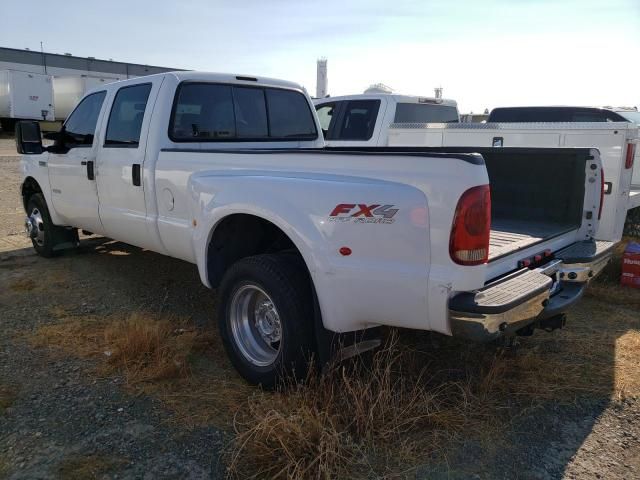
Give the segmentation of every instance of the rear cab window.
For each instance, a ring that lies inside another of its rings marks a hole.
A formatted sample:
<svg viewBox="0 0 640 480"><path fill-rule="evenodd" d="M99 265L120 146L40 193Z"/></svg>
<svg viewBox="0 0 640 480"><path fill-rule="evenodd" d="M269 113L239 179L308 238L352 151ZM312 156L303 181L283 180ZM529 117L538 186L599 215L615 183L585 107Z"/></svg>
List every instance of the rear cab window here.
<svg viewBox="0 0 640 480"><path fill-rule="evenodd" d="M268 141L315 140L318 136L315 121L309 104L305 96L297 91L268 87L186 82L179 85L176 95L169 130L169 137L176 142L231 141Z"/></svg>
<svg viewBox="0 0 640 480"><path fill-rule="evenodd" d="M457 123L459 120L457 108L453 106L428 103L397 103L396 110L394 119L394 123Z"/></svg>

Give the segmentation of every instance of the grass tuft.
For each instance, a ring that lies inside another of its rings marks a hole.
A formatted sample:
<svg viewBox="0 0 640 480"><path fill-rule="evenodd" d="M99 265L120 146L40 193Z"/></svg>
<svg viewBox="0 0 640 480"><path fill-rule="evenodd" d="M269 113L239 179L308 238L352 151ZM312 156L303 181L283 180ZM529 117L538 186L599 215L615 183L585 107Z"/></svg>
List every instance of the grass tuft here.
<svg viewBox="0 0 640 480"><path fill-rule="evenodd" d="M180 327L184 322L169 318L154 319L148 315L134 314L124 320L111 322L104 330L104 344L109 349L105 351L109 365L114 369L125 373L128 380L133 383L174 378L185 377L189 374L189 357L197 346L198 332Z"/></svg>
<svg viewBox="0 0 640 480"><path fill-rule="evenodd" d="M444 453L441 449L456 436L460 436L473 421L483 423L487 429L496 425L485 410L490 405L495 406L494 385L500 378L504 364L494 359L481 367L485 374L472 376L460 371L445 372L423 362L423 353L398 340L398 334L392 331L384 347L368 355L334 366L322 376L311 375L303 385L293 385L278 393L258 392L237 409L234 425L236 435L226 454L230 476L240 478L319 478L352 477L365 478L406 474L432 455Z"/></svg>
<svg viewBox="0 0 640 480"><path fill-rule="evenodd" d="M27 278L24 278L13 281L8 288L16 292L26 292L34 290L36 287L36 283L34 280Z"/></svg>
<svg viewBox="0 0 640 480"><path fill-rule="evenodd" d="M64 316L65 311L57 308L53 316L59 315L60 322L40 326L30 338L31 343L38 347L46 347L77 355L84 358L95 357L103 359L100 371L105 374L122 373L130 384L175 378L186 377L189 373L189 356L201 346L202 338L193 328L189 328L185 320L166 316L157 318L152 315L141 313L134 313L123 319L118 317Z"/></svg>
<svg viewBox="0 0 640 480"><path fill-rule="evenodd" d="M4 413L6 409L10 408L14 402L16 398L17 393L15 388L7 385L0 384L0 415Z"/></svg>

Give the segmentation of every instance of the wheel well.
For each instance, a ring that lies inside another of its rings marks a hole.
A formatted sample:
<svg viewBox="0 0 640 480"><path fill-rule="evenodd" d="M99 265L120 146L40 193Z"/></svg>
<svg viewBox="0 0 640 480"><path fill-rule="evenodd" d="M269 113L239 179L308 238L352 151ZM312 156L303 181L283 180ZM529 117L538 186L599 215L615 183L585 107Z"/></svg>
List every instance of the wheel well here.
<svg viewBox="0 0 640 480"><path fill-rule="evenodd" d="M242 258L265 253L290 252L300 254L299 250L287 235L279 227L264 219L250 214L234 214L225 218L216 226L209 244L207 254L207 276L212 287L218 286L226 270L234 263Z"/></svg>
<svg viewBox="0 0 640 480"><path fill-rule="evenodd" d="M23 204L25 211L27 210L27 206L29 199L33 194L38 193L42 193L42 189L36 180L32 177L27 177L23 183L21 189Z"/></svg>

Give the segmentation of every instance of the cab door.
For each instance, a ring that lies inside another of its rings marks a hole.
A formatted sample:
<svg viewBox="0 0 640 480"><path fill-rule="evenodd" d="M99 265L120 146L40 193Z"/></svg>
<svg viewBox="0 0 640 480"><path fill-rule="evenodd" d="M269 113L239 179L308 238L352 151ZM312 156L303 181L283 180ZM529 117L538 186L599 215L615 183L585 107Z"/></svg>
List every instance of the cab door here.
<svg viewBox="0 0 640 480"><path fill-rule="evenodd" d="M105 90L87 95L78 105L67 119L58 135L54 146L49 149L48 161L49 179L52 195L52 205L59 217L68 225L81 228L96 233L104 233L99 214L99 206L95 176L95 165L97 146L96 133L100 128L101 113L106 95Z"/></svg>
<svg viewBox="0 0 640 480"><path fill-rule="evenodd" d="M107 102L110 108L104 138L98 148L97 165L98 169L97 182L98 195L100 200L100 215L107 236L137 246L151 248L153 244L147 225L147 213L145 204L144 175L145 156L149 126L152 109L162 78L156 78L144 83L127 84L112 92Z"/></svg>

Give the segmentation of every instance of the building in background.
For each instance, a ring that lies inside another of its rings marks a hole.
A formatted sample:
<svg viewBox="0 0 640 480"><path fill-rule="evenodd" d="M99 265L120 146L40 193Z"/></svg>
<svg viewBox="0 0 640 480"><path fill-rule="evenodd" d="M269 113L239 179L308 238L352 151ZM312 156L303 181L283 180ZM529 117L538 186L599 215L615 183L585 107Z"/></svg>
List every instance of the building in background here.
<svg viewBox="0 0 640 480"><path fill-rule="evenodd" d="M80 57L69 54L59 54L0 47L0 70L14 70L56 76L83 75L101 77L111 77L120 80L181 69L99 59L92 57Z"/></svg>
<svg viewBox="0 0 640 480"><path fill-rule="evenodd" d="M23 119L40 120L64 120L87 91L106 83L180 69L98 59L91 57L78 57L68 53L59 54L0 47L0 129L10 132L14 130L15 121Z"/></svg>
<svg viewBox="0 0 640 480"><path fill-rule="evenodd" d="M316 98L325 98L328 94L328 87L327 64L327 59L323 57L317 60L317 73L316 94Z"/></svg>

